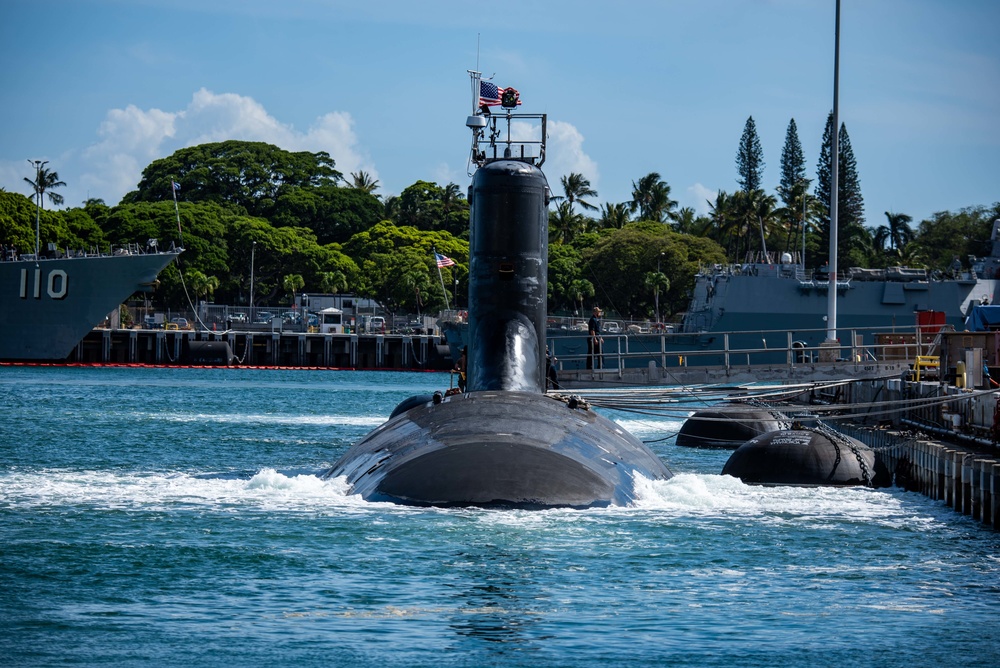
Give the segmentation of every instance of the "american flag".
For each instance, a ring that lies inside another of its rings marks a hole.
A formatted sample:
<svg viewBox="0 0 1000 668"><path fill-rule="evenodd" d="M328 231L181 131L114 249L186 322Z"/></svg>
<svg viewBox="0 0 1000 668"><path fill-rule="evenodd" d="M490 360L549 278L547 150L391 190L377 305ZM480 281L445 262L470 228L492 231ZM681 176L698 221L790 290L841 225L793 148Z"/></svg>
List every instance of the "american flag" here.
<svg viewBox="0 0 1000 668"><path fill-rule="evenodd" d="M439 253L435 253L436 263L437 261L437 267L441 268L443 267L452 266L456 264L452 259L446 256Z"/></svg>
<svg viewBox="0 0 1000 668"><path fill-rule="evenodd" d="M497 106L501 104L500 98L502 91L492 82L480 80L480 89L479 106Z"/></svg>

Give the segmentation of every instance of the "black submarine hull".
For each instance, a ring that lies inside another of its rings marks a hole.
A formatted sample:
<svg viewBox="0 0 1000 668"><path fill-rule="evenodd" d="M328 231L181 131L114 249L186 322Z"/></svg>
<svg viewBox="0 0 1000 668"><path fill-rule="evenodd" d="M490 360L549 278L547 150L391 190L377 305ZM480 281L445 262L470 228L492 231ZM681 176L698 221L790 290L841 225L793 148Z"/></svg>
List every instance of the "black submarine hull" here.
<svg viewBox="0 0 1000 668"><path fill-rule="evenodd" d="M553 507L593 507L628 505L634 501L637 475L652 480L671 478L671 473L650 449L614 422L582 406L571 408L567 402L540 394L512 391L484 391L448 397L436 404L432 401L395 416L354 446L327 472L326 477L346 476L352 492L369 501L388 501L410 505L447 506L467 505L534 508Z"/></svg>

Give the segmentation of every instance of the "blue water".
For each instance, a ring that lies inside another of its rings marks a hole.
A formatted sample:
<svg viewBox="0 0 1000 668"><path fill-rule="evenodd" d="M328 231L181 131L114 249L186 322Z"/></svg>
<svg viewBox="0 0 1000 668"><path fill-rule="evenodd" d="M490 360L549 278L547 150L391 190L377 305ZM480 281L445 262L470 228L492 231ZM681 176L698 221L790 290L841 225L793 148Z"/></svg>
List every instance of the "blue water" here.
<svg viewBox="0 0 1000 668"><path fill-rule="evenodd" d="M645 484L637 507L581 511L436 510L367 503L347 495L343 481L316 477L354 442L382 422L400 399L448 387L448 374L311 371L0 367L0 665L335 666L992 666L1000 662L1000 535L924 497L896 490L760 488L718 475L729 453L678 448L666 437L680 429L678 419L607 413L651 445L678 475L670 481Z"/></svg>

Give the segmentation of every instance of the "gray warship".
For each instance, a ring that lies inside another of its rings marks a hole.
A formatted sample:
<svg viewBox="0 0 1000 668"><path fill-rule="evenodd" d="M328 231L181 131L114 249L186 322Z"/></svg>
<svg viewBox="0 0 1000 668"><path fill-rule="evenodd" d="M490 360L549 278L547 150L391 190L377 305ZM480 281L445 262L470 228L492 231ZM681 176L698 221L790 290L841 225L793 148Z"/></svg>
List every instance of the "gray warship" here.
<svg viewBox="0 0 1000 668"><path fill-rule="evenodd" d="M135 292L153 290L159 272L178 256L182 249L162 251L133 244L102 253L52 251L46 256L8 254L0 260L0 361L64 361L85 335Z"/></svg>

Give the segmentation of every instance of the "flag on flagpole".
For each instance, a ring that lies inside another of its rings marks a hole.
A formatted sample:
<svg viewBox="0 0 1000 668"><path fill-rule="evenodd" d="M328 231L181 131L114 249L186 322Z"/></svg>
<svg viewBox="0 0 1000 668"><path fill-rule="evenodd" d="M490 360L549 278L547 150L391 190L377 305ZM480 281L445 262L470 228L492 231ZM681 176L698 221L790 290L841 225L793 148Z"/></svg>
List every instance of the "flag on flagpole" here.
<svg viewBox="0 0 1000 668"><path fill-rule="evenodd" d="M455 261L448 257L439 253L435 253L435 256L438 268L456 265Z"/></svg>
<svg viewBox="0 0 1000 668"><path fill-rule="evenodd" d="M502 104L500 99L501 91L493 82L480 80L480 87L479 106L496 106Z"/></svg>
<svg viewBox="0 0 1000 668"><path fill-rule="evenodd" d="M505 88L501 88L489 81L480 80L480 87L479 106L498 106L503 104L503 97L505 93L509 91L510 95L516 101L516 105L520 106L521 102L518 91L512 87Z"/></svg>
<svg viewBox="0 0 1000 668"><path fill-rule="evenodd" d="M180 190L181 188L180 184L176 182L172 182L172 190L176 192Z"/></svg>

